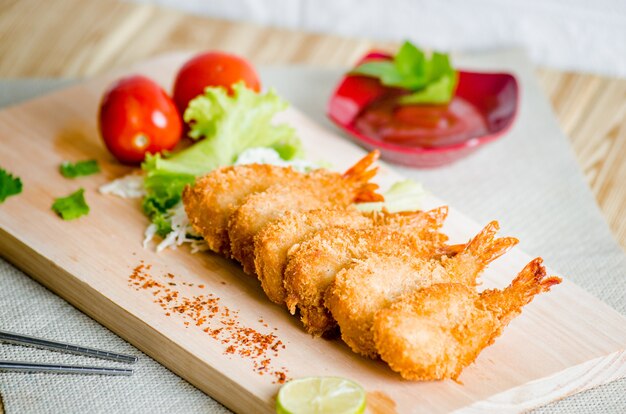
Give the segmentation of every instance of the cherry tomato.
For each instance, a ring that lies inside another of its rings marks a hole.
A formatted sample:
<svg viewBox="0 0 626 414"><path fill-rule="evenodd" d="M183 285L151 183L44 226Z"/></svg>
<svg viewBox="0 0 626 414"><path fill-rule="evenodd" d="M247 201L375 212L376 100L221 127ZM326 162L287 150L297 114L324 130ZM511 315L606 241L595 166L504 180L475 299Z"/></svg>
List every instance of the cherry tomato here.
<svg viewBox="0 0 626 414"><path fill-rule="evenodd" d="M260 81L252 65L242 58L235 55L217 51L213 51L197 55L185 63L179 71L175 79L173 96L180 113L183 114L190 100L203 93L204 89L209 86L222 86L230 91L232 84L243 81L247 87L257 92L260 92Z"/></svg>
<svg viewBox="0 0 626 414"><path fill-rule="evenodd" d="M182 123L179 114L173 101L157 83L143 76L136 75L121 79L111 86L102 99L99 114L99 129L104 142L111 153L122 163L135 164L142 162L147 152L152 154L171 149L180 141L182 133Z"/></svg>

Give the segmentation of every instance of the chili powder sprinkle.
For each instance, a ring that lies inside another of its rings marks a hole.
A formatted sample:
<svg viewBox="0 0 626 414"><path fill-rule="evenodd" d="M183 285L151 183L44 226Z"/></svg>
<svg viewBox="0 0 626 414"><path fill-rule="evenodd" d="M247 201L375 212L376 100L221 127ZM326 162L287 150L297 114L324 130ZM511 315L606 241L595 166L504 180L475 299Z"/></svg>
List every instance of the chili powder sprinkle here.
<svg viewBox="0 0 626 414"><path fill-rule="evenodd" d="M179 285L193 288L193 283L182 281L178 283L171 281L177 277L171 273L167 273L162 276L163 282L159 281L150 274L151 266L142 262L133 269L128 281L130 286L138 291L143 290L149 291L154 298L153 302L159 305L167 317L177 314L183 318L182 322L185 328L190 328L198 327L211 338L224 346L224 355L237 355L251 361L253 369L258 375L268 374L274 378L273 383L284 384L288 379L285 367L278 369L272 367L272 357L278 357L280 349L285 349L285 345L274 333L264 334L252 328L243 326L239 320L238 311L233 310L220 303L220 298L210 293L185 296L174 288ZM205 284L197 285L197 289L205 289ZM264 327L268 327L267 323L260 319Z"/></svg>

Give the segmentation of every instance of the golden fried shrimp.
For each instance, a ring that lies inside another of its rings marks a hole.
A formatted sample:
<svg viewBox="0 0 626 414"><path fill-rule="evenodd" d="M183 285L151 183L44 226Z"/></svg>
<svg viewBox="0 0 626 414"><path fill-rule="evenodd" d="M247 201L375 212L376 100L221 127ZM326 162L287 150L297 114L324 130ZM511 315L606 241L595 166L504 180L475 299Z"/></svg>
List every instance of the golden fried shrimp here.
<svg viewBox="0 0 626 414"><path fill-rule="evenodd" d="M349 227L362 227L371 223L371 219L354 208L341 208L320 209L302 212L290 211L285 212L283 216L262 228L254 238L254 258L255 270L263 289L270 300L278 304L284 303L285 297L285 291L283 285L283 275L287 261L288 250L293 246L303 241L310 235L325 228L336 226Z"/></svg>
<svg viewBox="0 0 626 414"><path fill-rule="evenodd" d="M371 326L375 313L379 310L385 308L405 292L438 283L449 282L450 275L437 260L425 260L420 257L414 257L403 254L382 254L378 253L356 261L351 265L339 271L326 292L324 304L340 328L342 340L355 352L374 359L377 355L371 332Z"/></svg>
<svg viewBox="0 0 626 414"><path fill-rule="evenodd" d="M252 164L219 168L198 179L193 187L187 186L183 192L183 201L186 212L195 231L202 235L211 250L229 256L230 252L230 243L227 231L228 219L235 209L240 205L244 198L253 193L263 191L274 184L291 182L302 174L295 171L290 168L261 164Z"/></svg>
<svg viewBox="0 0 626 414"><path fill-rule="evenodd" d="M309 333L316 335L321 335L335 327L335 322L324 305L324 296L327 289L333 281L337 273L357 259L376 253L394 253L400 250L413 257L428 257L440 255L445 246L446 236L429 228L408 227L398 228L382 226L355 229L335 227L322 230L289 251L284 276L284 286L287 295L285 301L292 315L299 309L302 322Z"/></svg>
<svg viewBox="0 0 626 414"><path fill-rule="evenodd" d="M341 329L342 338L354 352L373 358L377 356L371 329L375 313L391 304L400 296L410 291L439 283L458 283L471 287L476 286L476 280L483 268L517 243L516 239L508 237L493 239L498 226L496 222L492 222L470 241L462 252L452 257L444 256L439 260L417 255L407 255L403 250L397 250L390 254L374 254L338 272L325 297L325 305Z"/></svg>
<svg viewBox="0 0 626 414"><path fill-rule="evenodd" d="M405 379L414 380L439 380L448 378L457 379L463 369L474 361L482 349L492 344L504 328L537 294L549 291L552 286L561 282L559 277L547 277L540 257L530 262L505 290L488 290L479 294L473 288L457 283L436 284L422 289L412 291L387 308L380 311L374 316L373 331L375 346L382 359Z"/></svg>
<svg viewBox="0 0 626 414"><path fill-rule="evenodd" d="M267 224L280 217L287 211L304 211L322 208L344 208L355 202L361 201L382 200L382 196L376 193L377 185L368 181L377 173L377 167L368 169L379 156L378 151L373 151L358 162L343 175L325 170L316 170L308 174L298 176L287 183L282 183L271 186L264 191L249 195L233 213L230 217L228 224L228 231L232 257L242 263L245 273L254 274L254 236Z"/></svg>
<svg viewBox="0 0 626 414"><path fill-rule="evenodd" d="M281 217L262 228L254 238L254 250L255 270L265 292L270 300L281 305L285 300L285 292L283 284L283 276L287 261L287 254L289 249L313 234L326 228L337 226L355 228L362 228L374 226L387 226L437 229L441 227L447 214L446 206L427 212L416 211L410 212L389 213L385 211L362 213L355 208L342 208L321 209L302 212L288 211Z"/></svg>

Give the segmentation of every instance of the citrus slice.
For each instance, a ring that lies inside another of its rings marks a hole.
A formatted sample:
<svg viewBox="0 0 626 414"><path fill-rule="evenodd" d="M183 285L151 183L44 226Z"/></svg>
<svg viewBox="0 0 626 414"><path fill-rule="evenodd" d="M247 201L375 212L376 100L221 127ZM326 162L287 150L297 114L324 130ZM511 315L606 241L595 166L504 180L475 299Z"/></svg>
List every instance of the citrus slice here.
<svg viewBox="0 0 626 414"><path fill-rule="evenodd" d="M366 403L365 391L359 384L347 379L336 377L310 377L290 381L281 388L278 394L276 410L278 414L359 414L364 412Z"/></svg>

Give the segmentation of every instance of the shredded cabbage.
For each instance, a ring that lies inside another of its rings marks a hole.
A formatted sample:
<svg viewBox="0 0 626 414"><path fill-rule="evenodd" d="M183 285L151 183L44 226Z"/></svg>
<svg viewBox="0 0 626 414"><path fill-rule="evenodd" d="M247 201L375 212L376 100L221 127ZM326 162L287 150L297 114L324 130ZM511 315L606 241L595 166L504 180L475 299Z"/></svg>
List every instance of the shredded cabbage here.
<svg viewBox="0 0 626 414"><path fill-rule="evenodd" d="M175 249L179 246L185 243L189 243L191 248L191 253L208 250L208 246L202 237L195 233L190 223L182 203L179 203L168 211L165 216L170 222L171 230L159 243L156 248L156 252L160 252L168 248ZM143 247L147 248L149 244L157 234L158 230L157 224L152 223L145 229L144 236Z"/></svg>
<svg viewBox="0 0 626 414"><path fill-rule="evenodd" d="M114 180L99 187L99 192L102 194L109 194L124 198L139 198L146 195L146 191L144 185L144 176L137 174L130 174Z"/></svg>

